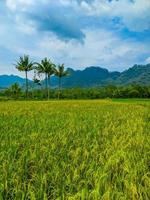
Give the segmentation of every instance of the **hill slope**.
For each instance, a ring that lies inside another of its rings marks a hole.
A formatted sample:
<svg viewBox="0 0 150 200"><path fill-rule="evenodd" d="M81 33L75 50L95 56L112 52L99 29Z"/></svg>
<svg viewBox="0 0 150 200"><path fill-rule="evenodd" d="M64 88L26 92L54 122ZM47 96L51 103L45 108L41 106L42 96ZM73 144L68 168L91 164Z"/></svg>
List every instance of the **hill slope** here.
<svg viewBox="0 0 150 200"><path fill-rule="evenodd" d="M17 83L21 85L25 84L25 79L22 78L18 76L12 75L0 75L0 88L6 88L15 83Z"/></svg>
<svg viewBox="0 0 150 200"><path fill-rule="evenodd" d="M127 70L126 69L123 73L122 71L121 75L117 78L116 83L117 84L122 85L126 84L130 84L135 83L143 85L150 85L150 64L146 64L148 65L135 65Z"/></svg>
<svg viewBox="0 0 150 200"><path fill-rule="evenodd" d="M85 70L73 70L72 68L68 68L68 70L70 74L71 75L62 79L62 86L65 87L92 87L101 86L109 84L122 85L126 85L134 83L144 85L150 85L150 64L146 64L148 65L135 65L127 70L123 71L122 73L118 72L109 72L107 69L99 67L92 66L84 69ZM22 85L25 83L25 79L13 75L7 76L9 75L0 75L0 88L4 88L8 87L14 83L16 82ZM58 78L54 76L53 76L51 80L51 83L53 87L57 87L58 83Z"/></svg>
<svg viewBox="0 0 150 200"><path fill-rule="evenodd" d="M65 87L92 87L107 84L105 83L110 81L113 82L117 79L116 78L120 76L120 73L118 72L110 72L106 69L98 67L96 67L92 66L92 67L85 68L84 70L78 70L76 71L70 68L68 69L70 76L66 77L62 79L62 85ZM52 85L55 86L58 84L58 80L57 77L52 77Z"/></svg>
<svg viewBox="0 0 150 200"><path fill-rule="evenodd" d="M62 83L63 87L90 87L106 85L108 84L123 85L133 84L134 83L142 85L150 85L150 64L146 64L148 65L135 65L127 70L123 71L122 73L118 72L110 72L106 69L98 67L94 67L94 66L86 68L83 70L78 70L76 71L72 69L68 69L70 74L70 76L63 78ZM58 85L58 80L56 77L52 77L52 84L54 87Z"/></svg>

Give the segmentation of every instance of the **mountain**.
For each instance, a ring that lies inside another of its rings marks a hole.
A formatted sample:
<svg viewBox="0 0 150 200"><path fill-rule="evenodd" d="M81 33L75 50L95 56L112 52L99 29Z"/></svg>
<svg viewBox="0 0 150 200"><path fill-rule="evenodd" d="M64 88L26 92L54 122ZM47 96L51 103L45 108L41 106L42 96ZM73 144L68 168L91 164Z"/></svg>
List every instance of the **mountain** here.
<svg viewBox="0 0 150 200"><path fill-rule="evenodd" d="M18 76L12 75L0 75L0 88L6 88L15 83L17 83L21 85L25 84L25 79L22 78Z"/></svg>
<svg viewBox="0 0 150 200"><path fill-rule="evenodd" d="M109 72L107 69L99 67L92 66L87 68L86 68L83 70L76 70L76 71L70 68L68 68L69 74L70 74L69 76L62 79L62 83L63 87L95 87L97 86L104 85L109 82L114 82L120 75L120 73L118 72ZM54 86L54 87L58 85L58 78L56 77L52 77L52 86Z"/></svg>
<svg viewBox="0 0 150 200"><path fill-rule="evenodd" d="M121 74L118 78L117 77L116 84L123 85L132 84L132 83L144 85L150 85L150 64L146 64L148 65L135 65L127 70L126 70L123 72Z"/></svg>
<svg viewBox="0 0 150 200"><path fill-rule="evenodd" d="M68 70L70 75L69 76L62 79L62 86L67 88L70 87L94 87L101 86L109 84L119 85L123 85L134 84L134 83L144 85L150 85L150 64L146 64L148 65L135 65L127 70L126 70L122 72L111 72L104 68L99 67L95 66L88 67L83 70L73 70L72 68L68 68ZM0 88L5 88L11 85L16 82L22 85L25 83L25 79L13 75L7 76L9 75L1 75L0 78ZM53 88L57 87L58 85L58 78L54 76L51 79L51 83Z"/></svg>
<svg viewBox="0 0 150 200"><path fill-rule="evenodd" d="M93 87L107 85L109 84L120 85L138 84L143 85L150 85L150 64L146 64L148 65L135 65L127 70L124 71L120 73L121 72L109 72L107 69L99 67L94 67L94 66L86 68L83 70L76 70L76 71L70 68L68 70L70 74L70 76L63 78L62 83L63 87ZM56 77L52 77L52 84L55 88L58 84L58 80Z"/></svg>

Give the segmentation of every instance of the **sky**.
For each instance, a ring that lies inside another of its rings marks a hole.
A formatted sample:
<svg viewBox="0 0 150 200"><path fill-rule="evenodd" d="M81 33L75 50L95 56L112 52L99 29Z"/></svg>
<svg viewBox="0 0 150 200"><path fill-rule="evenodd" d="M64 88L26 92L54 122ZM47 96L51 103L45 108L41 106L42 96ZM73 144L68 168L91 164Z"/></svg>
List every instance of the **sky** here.
<svg viewBox="0 0 150 200"><path fill-rule="evenodd" d="M111 71L122 71L136 64L145 64L150 63L150 0L0 0L0 74L20 74L15 68L13 64L17 61L19 57L26 54L30 56L31 60L39 62L42 58L49 57L55 64L64 63L66 67L71 67L75 69L83 69L89 66L98 66L106 68Z"/></svg>

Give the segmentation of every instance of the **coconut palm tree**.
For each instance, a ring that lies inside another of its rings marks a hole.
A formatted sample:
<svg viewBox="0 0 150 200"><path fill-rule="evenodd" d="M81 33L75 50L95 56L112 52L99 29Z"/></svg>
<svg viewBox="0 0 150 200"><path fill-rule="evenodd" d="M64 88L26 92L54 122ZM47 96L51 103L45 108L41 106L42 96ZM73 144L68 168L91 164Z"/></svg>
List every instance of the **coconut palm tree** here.
<svg viewBox="0 0 150 200"><path fill-rule="evenodd" d="M49 65L48 74L48 100L50 96L50 84L51 84L50 80L52 75L54 74L56 66L55 67L55 63L54 65L51 61L49 61Z"/></svg>
<svg viewBox="0 0 150 200"><path fill-rule="evenodd" d="M37 65L36 69L39 75L40 74L45 74L45 90L47 94L47 98L49 99L50 85L50 79L51 75L55 74L54 73L54 70L55 66L49 59L45 58L40 62L42 63L37 63Z"/></svg>
<svg viewBox="0 0 150 200"><path fill-rule="evenodd" d="M18 71L23 72L25 72L26 84L26 99L28 96L28 72L32 70L33 70L34 66L34 62L30 61L30 59L28 55L24 55L24 56L19 58L19 60L15 65L18 70Z"/></svg>
<svg viewBox="0 0 150 200"><path fill-rule="evenodd" d="M62 85L62 78L69 75L69 74L68 70L65 70L64 64L60 64L62 65L58 65L58 66L55 70L55 77L56 75L59 79L59 83L58 85L59 89L58 94L58 100L60 97Z"/></svg>

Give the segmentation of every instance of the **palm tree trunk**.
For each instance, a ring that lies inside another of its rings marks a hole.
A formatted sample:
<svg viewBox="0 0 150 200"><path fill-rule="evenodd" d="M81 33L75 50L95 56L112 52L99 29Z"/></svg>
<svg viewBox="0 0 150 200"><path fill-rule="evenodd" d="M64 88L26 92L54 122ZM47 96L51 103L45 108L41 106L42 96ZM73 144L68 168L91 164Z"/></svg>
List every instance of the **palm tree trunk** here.
<svg viewBox="0 0 150 200"><path fill-rule="evenodd" d="M59 77L59 88L58 95L58 99L60 99L61 89L61 77Z"/></svg>
<svg viewBox="0 0 150 200"><path fill-rule="evenodd" d="M48 77L47 79L47 73L45 73L45 89L46 97L48 97L47 90L48 92L48 79L47 81Z"/></svg>
<svg viewBox="0 0 150 200"><path fill-rule="evenodd" d="M48 101L50 97L50 76L48 76Z"/></svg>
<svg viewBox="0 0 150 200"><path fill-rule="evenodd" d="M28 80L27 71L25 71L26 81L26 100L28 97Z"/></svg>

